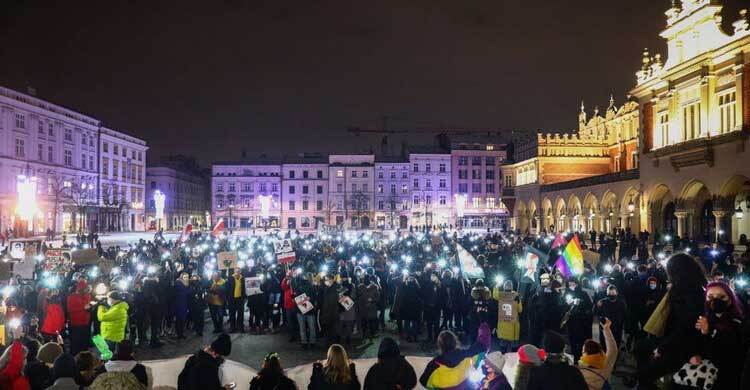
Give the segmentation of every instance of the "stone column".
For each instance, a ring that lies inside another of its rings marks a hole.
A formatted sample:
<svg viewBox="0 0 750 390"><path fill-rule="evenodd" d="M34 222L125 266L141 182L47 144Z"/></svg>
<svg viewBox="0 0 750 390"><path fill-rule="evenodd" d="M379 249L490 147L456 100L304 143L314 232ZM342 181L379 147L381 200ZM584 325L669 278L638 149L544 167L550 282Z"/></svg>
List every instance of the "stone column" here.
<svg viewBox="0 0 750 390"><path fill-rule="evenodd" d="M677 219L677 234L681 239L685 237L687 212L685 211L675 211L675 216Z"/></svg>
<svg viewBox="0 0 750 390"><path fill-rule="evenodd" d="M723 210L713 210L713 214L715 218L715 225L716 235L714 238L715 241L718 241L721 236L721 231L724 231L724 234L726 234L726 229L724 228L725 224L726 216L731 215L729 211Z"/></svg>

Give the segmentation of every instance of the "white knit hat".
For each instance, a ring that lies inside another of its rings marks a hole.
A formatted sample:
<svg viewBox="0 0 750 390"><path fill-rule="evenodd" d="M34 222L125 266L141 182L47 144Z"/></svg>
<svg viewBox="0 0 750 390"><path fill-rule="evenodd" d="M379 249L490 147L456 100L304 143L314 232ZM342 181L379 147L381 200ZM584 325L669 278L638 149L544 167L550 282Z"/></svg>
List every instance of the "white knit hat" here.
<svg viewBox="0 0 750 390"><path fill-rule="evenodd" d="M502 373L503 368L505 364L505 358L503 354L499 351L495 351L490 353L486 355L484 360L485 364L493 369L497 373Z"/></svg>

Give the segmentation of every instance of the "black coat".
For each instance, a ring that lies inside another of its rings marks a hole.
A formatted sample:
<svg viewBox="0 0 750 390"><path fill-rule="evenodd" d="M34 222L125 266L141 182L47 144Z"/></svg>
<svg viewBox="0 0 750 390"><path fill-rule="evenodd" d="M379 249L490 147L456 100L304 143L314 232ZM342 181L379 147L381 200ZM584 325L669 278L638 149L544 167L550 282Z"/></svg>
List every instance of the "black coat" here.
<svg viewBox="0 0 750 390"><path fill-rule="evenodd" d="M222 390L223 388L219 376L219 371L222 360L213 357L206 352L201 350L189 358L188 358L182 371L178 377L178 390Z"/></svg>
<svg viewBox="0 0 750 390"><path fill-rule="evenodd" d="M313 371L310 382L308 386L308 390L360 390L361 385L357 377L354 363L350 363L351 382L347 383L330 383L325 375L323 367L320 363L313 363Z"/></svg>
<svg viewBox="0 0 750 390"><path fill-rule="evenodd" d="M417 378L414 369L408 361L402 356L398 356L391 358L381 359L368 370L365 378L363 390L392 390L398 388L395 386L400 386L399 389L404 390L413 389L417 383Z"/></svg>
<svg viewBox="0 0 750 390"><path fill-rule="evenodd" d="M563 362L557 362L547 361L540 366L532 368L530 374L529 382L526 388L528 390L587 390L588 387L583 376L578 368L569 365Z"/></svg>
<svg viewBox="0 0 750 390"><path fill-rule="evenodd" d="M743 342L743 325L742 321L733 317L729 317L727 312L727 316L720 318L709 316L709 334L701 336L701 342L699 355L715 364L718 369L718 376L713 388L715 390L722 390L739 389L745 357L747 350Z"/></svg>
<svg viewBox="0 0 750 390"><path fill-rule="evenodd" d="M276 377L265 375L261 375L259 374L252 379L249 386L249 390L297 390L297 387L294 381L284 376Z"/></svg>
<svg viewBox="0 0 750 390"><path fill-rule="evenodd" d="M415 282L410 282L403 285L402 286L397 293L396 300L397 300L396 304L398 308L398 318L401 320L407 320L419 321L423 305L421 297L419 293L419 285Z"/></svg>

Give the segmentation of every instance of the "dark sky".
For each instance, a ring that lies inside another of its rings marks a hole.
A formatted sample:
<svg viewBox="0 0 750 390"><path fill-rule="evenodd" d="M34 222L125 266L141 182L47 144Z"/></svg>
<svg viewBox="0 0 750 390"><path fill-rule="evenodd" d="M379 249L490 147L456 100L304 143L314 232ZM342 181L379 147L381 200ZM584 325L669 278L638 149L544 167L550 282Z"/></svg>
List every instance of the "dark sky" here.
<svg viewBox="0 0 750 390"><path fill-rule="evenodd" d="M598 0L389 0L371 1L205 0L201 1L113 0L38 1L4 0L0 9L0 84L22 90L33 85L38 96L99 118L112 127L148 140L151 157L175 153L194 154L204 162L238 158L241 149L274 154L314 151L348 150L365 142L346 133L348 126L379 127L381 116L388 115L391 128L453 127L560 131L575 128L579 102L584 99L589 107L606 105L611 92L620 105L634 82L643 47L666 49L658 33L664 26L669 0L602 1ZM748 0L725 0L734 5Z"/></svg>

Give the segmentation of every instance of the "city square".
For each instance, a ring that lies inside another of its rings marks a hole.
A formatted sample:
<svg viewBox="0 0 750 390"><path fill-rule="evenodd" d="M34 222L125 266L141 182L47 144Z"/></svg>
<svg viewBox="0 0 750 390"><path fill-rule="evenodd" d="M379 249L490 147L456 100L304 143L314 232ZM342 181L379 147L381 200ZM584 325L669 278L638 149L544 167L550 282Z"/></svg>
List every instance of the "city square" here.
<svg viewBox="0 0 750 390"><path fill-rule="evenodd" d="M624 3L401 2L288 4L237 0L207 5L188 0L178 8L159 1L150 4L2 5L7 25L0 33L0 103L0 389L448 389L750 389L750 55L750 18L747 0L636 0Z"/></svg>

